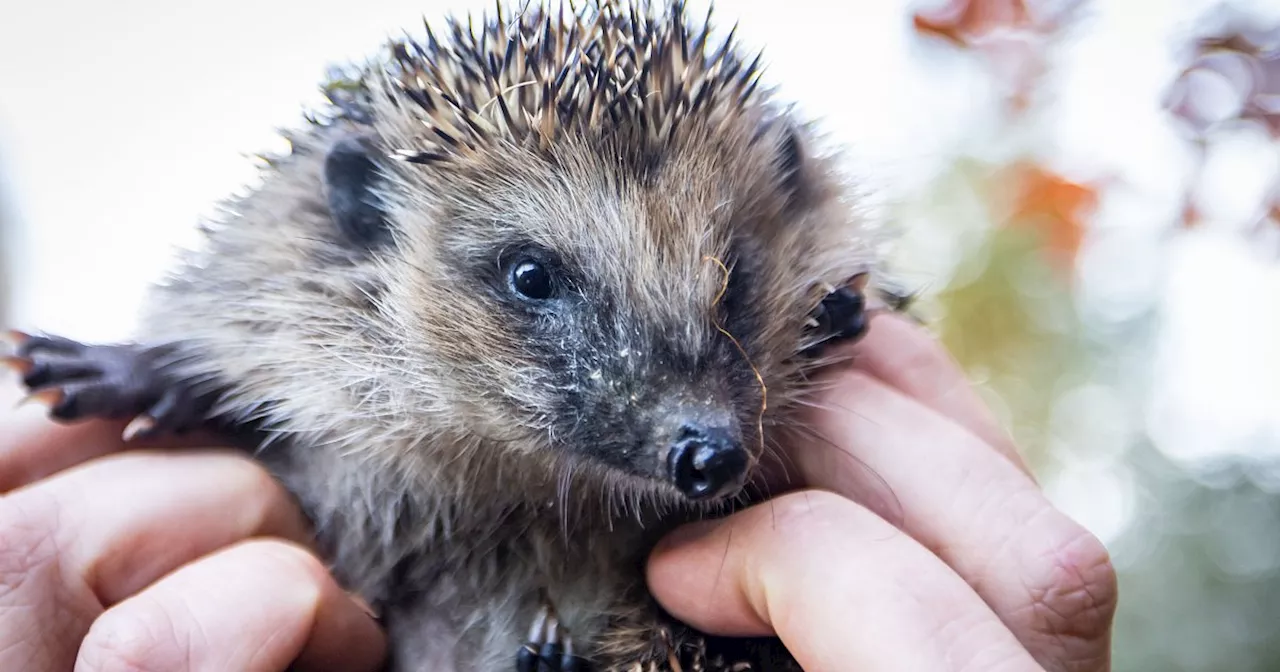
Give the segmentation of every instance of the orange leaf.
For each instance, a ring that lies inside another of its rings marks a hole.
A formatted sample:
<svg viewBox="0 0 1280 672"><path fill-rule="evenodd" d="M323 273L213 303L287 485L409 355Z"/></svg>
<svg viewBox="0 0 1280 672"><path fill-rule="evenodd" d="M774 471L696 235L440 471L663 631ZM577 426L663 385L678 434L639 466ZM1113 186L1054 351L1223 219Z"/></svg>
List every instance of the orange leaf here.
<svg viewBox="0 0 1280 672"><path fill-rule="evenodd" d="M1098 187L1073 182L1035 165L1028 164L1014 168L1015 199L1009 222L1016 226L1036 225L1046 237L1046 251L1066 263L1073 263L1081 245L1086 227L1085 220L1098 203Z"/></svg>
<svg viewBox="0 0 1280 672"><path fill-rule="evenodd" d="M1030 28L1032 22L1024 0L952 0L946 4L929 11L921 11L913 13L913 24L917 31L945 39L962 47L970 47L975 40L1000 28Z"/></svg>

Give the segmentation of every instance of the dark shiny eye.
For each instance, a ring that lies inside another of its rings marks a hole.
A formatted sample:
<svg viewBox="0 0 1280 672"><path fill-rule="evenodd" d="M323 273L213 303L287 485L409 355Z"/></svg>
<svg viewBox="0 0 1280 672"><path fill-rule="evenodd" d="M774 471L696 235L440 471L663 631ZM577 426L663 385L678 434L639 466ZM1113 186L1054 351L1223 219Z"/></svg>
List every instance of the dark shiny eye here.
<svg viewBox="0 0 1280 672"><path fill-rule="evenodd" d="M514 264L511 273L511 285L516 292L529 299L542 300L550 298L554 291L553 280L550 271L537 261L526 259Z"/></svg>

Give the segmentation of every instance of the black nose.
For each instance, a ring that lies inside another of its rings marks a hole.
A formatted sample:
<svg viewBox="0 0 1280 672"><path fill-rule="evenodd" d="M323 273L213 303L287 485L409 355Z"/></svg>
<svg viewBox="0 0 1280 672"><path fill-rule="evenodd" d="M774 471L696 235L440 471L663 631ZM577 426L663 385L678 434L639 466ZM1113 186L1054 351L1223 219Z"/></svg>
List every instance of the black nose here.
<svg viewBox="0 0 1280 672"><path fill-rule="evenodd" d="M711 498L740 487L743 482L748 462L747 451L723 428L685 425L671 447L667 461L670 478L676 487L689 498L696 500Z"/></svg>

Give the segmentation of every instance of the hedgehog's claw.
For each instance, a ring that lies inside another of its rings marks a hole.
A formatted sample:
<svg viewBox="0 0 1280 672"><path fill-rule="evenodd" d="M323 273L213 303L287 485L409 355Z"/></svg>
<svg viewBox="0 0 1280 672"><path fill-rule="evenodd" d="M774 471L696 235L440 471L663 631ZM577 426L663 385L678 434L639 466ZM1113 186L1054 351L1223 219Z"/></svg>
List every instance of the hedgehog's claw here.
<svg viewBox="0 0 1280 672"><path fill-rule="evenodd" d="M548 603L544 603L531 627L528 640L517 652L516 668L518 672L585 672L585 662L574 654L572 640L567 630L561 626L553 607Z"/></svg>
<svg viewBox="0 0 1280 672"><path fill-rule="evenodd" d="M30 404L39 403L51 409L56 408L63 404L65 399L65 395L62 390L56 389L44 389L29 394L19 400L17 407L24 407Z"/></svg>
<svg viewBox="0 0 1280 672"><path fill-rule="evenodd" d="M22 344L31 339L30 335L15 329L8 329L3 334L3 340L9 343L15 348L20 347Z"/></svg>
<svg viewBox="0 0 1280 672"><path fill-rule="evenodd" d="M157 426L156 420L149 415L145 413L137 416L126 426L122 433L122 439L126 442L132 441L139 436L153 432Z"/></svg>
<svg viewBox="0 0 1280 672"><path fill-rule="evenodd" d="M20 375L25 378L31 372L35 364L28 359L21 357L11 356L0 357L0 364Z"/></svg>
<svg viewBox="0 0 1280 672"><path fill-rule="evenodd" d="M666 662L671 672L685 672L677 653L677 649L674 644L670 628L663 626L660 630L660 636L666 650L667 658Z"/></svg>

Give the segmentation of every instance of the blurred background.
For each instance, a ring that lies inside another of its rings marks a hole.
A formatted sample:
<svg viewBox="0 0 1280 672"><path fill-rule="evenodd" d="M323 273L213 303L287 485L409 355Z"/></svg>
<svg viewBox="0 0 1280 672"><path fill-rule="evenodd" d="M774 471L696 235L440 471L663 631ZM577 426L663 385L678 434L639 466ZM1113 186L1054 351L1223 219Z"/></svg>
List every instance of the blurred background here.
<svg viewBox="0 0 1280 672"><path fill-rule="evenodd" d="M894 252L918 304L1019 439L1052 498L1109 544L1121 575L1121 606L1115 642L1116 671L1280 671L1280 1L1147 0L868 0L834 3L720 0L716 20L725 28L737 19L746 42L767 47L768 79L850 153L850 167L873 193L872 208L903 234ZM69 3L56 0L8 9L0 31L0 323L100 341L128 336L146 284L164 270L175 246L194 244L197 219L214 214L217 200L255 180L254 153L282 148L274 129L300 123L302 106L320 101L317 84L330 62L362 58L402 28L419 33L422 16L489 6L463 0L369 0L357 10L332 0L153 4L148 2Z"/></svg>

